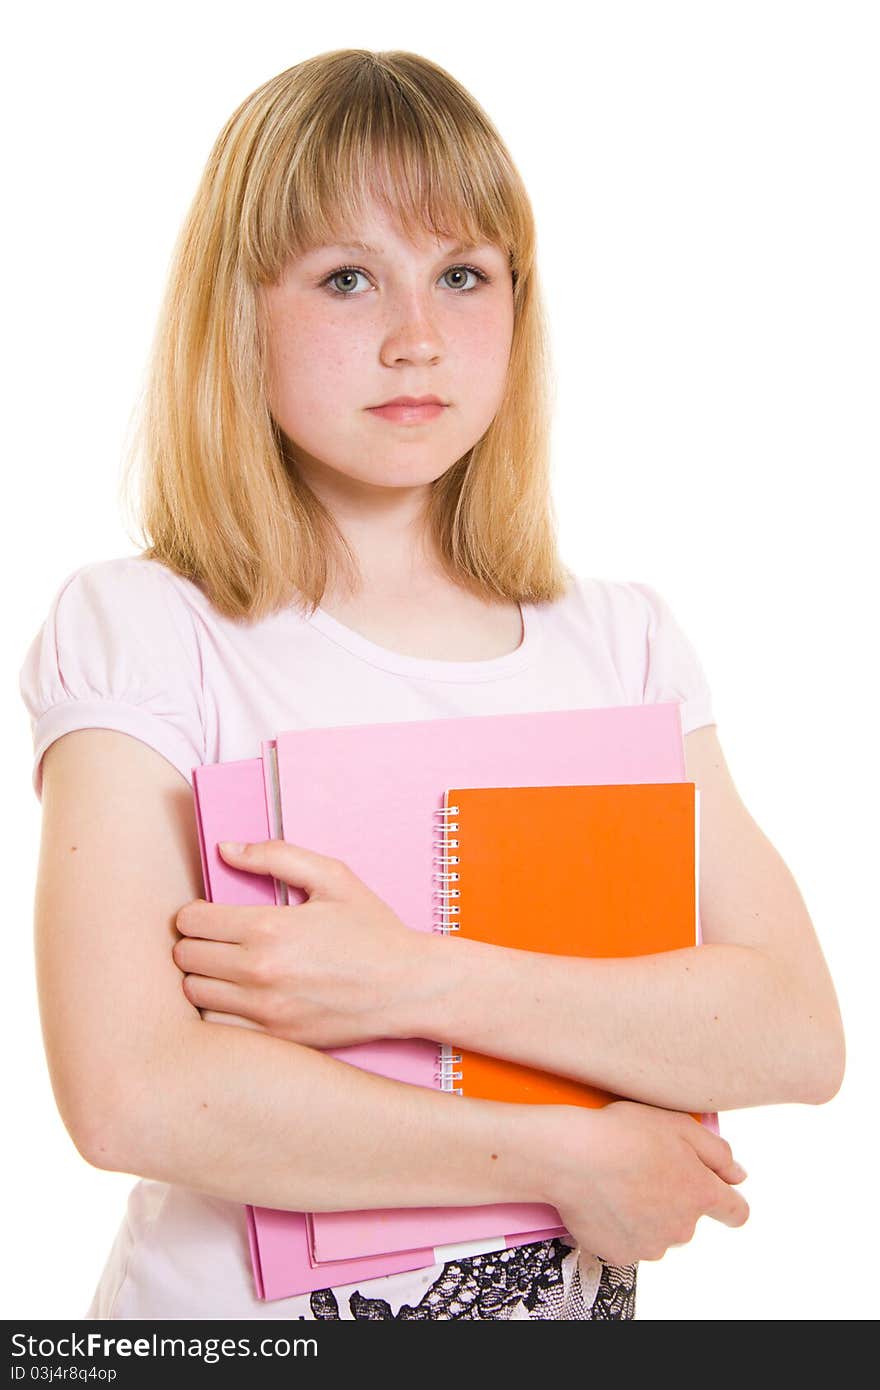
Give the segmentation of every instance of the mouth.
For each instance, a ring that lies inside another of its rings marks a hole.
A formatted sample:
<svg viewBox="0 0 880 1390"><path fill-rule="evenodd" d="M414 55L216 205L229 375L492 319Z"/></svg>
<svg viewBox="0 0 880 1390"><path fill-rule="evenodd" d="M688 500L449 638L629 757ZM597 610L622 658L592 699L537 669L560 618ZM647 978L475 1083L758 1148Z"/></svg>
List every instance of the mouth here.
<svg viewBox="0 0 880 1390"><path fill-rule="evenodd" d="M400 424L419 423L435 419L447 408L444 403L435 398L422 402L393 401L379 406L368 408L368 412L380 417Z"/></svg>
<svg viewBox="0 0 880 1390"><path fill-rule="evenodd" d="M442 405L448 404L434 394L419 397L399 396L369 408L376 409L394 406L424 406L433 404Z"/></svg>

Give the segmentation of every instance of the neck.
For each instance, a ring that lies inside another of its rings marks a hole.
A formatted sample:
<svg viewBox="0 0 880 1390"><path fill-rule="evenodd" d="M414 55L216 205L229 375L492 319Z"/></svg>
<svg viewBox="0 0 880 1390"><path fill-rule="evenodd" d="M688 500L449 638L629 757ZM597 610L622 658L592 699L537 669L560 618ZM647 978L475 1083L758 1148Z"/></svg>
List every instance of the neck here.
<svg viewBox="0 0 880 1390"><path fill-rule="evenodd" d="M432 484L394 487L372 483L340 473L311 458L297 458L294 463L295 472L329 513L356 559L361 581L356 593L352 591L345 575L331 576L326 589L327 598L351 600L360 597L402 598L463 583L451 574L428 531L426 520Z"/></svg>

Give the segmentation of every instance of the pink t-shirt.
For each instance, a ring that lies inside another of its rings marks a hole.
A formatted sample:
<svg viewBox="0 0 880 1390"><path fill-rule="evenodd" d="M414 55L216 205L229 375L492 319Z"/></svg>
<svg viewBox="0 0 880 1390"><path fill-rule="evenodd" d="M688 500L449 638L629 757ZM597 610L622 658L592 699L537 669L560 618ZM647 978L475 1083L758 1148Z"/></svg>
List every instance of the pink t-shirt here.
<svg viewBox="0 0 880 1390"><path fill-rule="evenodd" d="M320 608L308 619L293 605L253 625L220 616L197 586L139 555L82 565L61 583L19 673L21 694L31 719L34 750L33 787L42 797L42 754L55 739L77 728L109 728L127 733L154 748L191 784L194 765L256 757L262 740L293 728L679 701L684 734L714 721L708 684L697 655L662 596L644 583L579 577L556 603L521 605L523 636L515 652L480 661L433 660L391 652L345 626ZM482 1243L459 1247L442 1265L281 1300L259 1301L254 1292L243 1205L154 1180L139 1180L131 1190L126 1213L85 1318L204 1318L601 1318L634 1316L636 1265L621 1269L575 1253L559 1240L499 1252Z"/></svg>

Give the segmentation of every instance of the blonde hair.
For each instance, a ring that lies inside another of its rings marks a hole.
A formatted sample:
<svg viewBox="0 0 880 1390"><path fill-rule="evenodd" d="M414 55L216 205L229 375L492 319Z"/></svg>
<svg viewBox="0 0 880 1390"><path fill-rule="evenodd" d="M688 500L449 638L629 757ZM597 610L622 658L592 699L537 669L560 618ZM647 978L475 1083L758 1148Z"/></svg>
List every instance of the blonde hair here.
<svg viewBox="0 0 880 1390"><path fill-rule="evenodd" d="M414 52L343 49L316 55L266 81L239 105L217 138L176 243L140 401L141 410L123 479L123 493L139 453L143 459L136 520L149 545L144 554L201 586L219 612L254 621L294 602L317 608L331 575L358 588L358 564L329 511L298 475L286 438L271 415L266 396L266 331L259 287L278 282L288 258L336 237L375 198L413 241L430 231L472 243L488 240L508 249L514 293L514 323L505 394L489 429L431 488L425 526L451 579L486 597L537 603L562 596L572 576L558 557L549 474L553 386L546 321L538 285L534 218L522 180L491 121L470 94L443 69Z"/></svg>

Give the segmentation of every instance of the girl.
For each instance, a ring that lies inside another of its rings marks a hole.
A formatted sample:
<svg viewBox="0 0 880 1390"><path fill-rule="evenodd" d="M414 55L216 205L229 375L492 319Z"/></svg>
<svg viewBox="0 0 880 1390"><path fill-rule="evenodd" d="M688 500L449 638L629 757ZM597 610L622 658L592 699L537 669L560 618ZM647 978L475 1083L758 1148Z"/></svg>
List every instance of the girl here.
<svg viewBox="0 0 880 1390"><path fill-rule="evenodd" d="M84 566L65 579L23 663L20 687L32 721L43 836L36 901L37 967L47 1058L61 1115L81 1154L96 1167L140 1174L87 1318L633 1319L637 1264L689 1240L701 1214L737 1227L749 1216L729 1145L687 1113L831 1097L842 1080L843 1038L835 992L794 880L737 797L716 735L705 674L663 598L645 584L574 576L557 556L550 497L548 360L529 198L488 116L449 74L414 53L342 50L313 57L268 81L241 104L217 139L178 244L155 345L143 424L142 527L151 544L140 555ZM248 918L204 901L190 787L195 764L252 757L261 739L287 728L668 701L680 701L689 777L702 790L701 948L653 958L567 962L562 973L495 949L477 958L411 931L343 864L293 844L257 844L230 861L304 887L321 905L320 931L306 903ZM243 1204L309 1211L535 1200L556 1205L570 1235L499 1252L477 1246L438 1266L267 1303L254 1295ZM346 1066L320 1048L393 1035L448 1038L579 1078L633 1098L599 1110L448 1099ZM431 408L387 403L429 397Z"/></svg>

